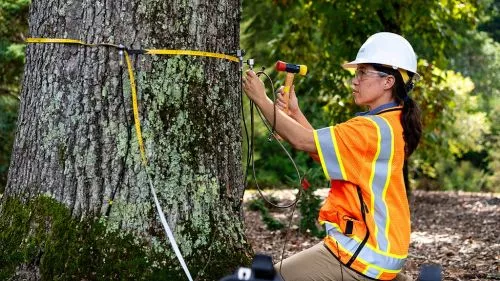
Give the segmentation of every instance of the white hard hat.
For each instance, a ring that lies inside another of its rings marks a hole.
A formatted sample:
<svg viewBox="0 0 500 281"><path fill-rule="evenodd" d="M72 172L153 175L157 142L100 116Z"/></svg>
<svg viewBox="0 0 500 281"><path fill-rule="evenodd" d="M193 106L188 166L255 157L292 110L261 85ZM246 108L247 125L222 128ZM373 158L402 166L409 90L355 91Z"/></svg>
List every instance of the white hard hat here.
<svg viewBox="0 0 500 281"><path fill-rule="evenodd" d="M369 37L359 50L355 60L349 63L343 64L343 68L356 68L357 64L372 63L387 65L395 69L403 69L414 73L417 79L421 76L417 72L417 57L412 47L408 41L400 35L388 32L380 32Z"/></svg>

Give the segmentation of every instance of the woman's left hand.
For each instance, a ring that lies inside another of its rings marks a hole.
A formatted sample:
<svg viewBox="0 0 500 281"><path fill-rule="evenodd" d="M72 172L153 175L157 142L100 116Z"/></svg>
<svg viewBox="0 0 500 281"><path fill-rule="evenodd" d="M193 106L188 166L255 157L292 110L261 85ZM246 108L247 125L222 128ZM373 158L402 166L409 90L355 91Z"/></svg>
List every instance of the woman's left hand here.
<svg viewBox="0 0 500 281"><path fill-rule="evenodd" d="M242 80L243 89L249 98L253 101L257 103L259 101L266 98L265 89L263 82L262 82L253 70L248 70Z"/></svg>

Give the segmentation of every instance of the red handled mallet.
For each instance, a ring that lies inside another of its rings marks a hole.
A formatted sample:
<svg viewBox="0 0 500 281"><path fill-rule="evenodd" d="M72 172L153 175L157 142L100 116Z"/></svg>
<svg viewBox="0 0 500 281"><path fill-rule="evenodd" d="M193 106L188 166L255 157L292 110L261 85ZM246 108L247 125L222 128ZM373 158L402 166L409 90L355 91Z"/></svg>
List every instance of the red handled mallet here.
<svg viewBox="0 0 500 281"><path fill-rule="evenodd" d="M293 84L294 75L297 73L303 76L307 75L307 66L305 65L301 65L288 63L281 61L277 61L275 67L277 71L286 72L285 82L283 92L283 96L285 103L285 113L289 114L288 107L289 93L291 88Z"/></svg>

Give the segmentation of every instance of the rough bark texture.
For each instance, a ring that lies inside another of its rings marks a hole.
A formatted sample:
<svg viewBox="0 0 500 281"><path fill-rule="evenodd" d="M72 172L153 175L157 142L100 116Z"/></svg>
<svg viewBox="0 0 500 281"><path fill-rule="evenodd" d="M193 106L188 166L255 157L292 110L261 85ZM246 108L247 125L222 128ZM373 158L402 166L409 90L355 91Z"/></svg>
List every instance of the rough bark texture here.
<svg viewBox="0 0 500 281"><path fill-rule="evenodd" d="M7 264L0 273L20 279L146 279L185 280L160 224L152 200L145 171L142 166L133 124L130 87L127 71L120 67L118 50L105 47L87 47L63 44L30 44L27 49L18 128L6 190L2 199L0 227L5 227L0 236L0 251L18 251L23 258L2 260ZM132 55L137 80L142 128L153 181L169 224L172 228L192 274L202 280L216 280L246 260L250 251L242 230L241 203L244 188L241 161L240 101L238 64L221 59L179 56ZM30 15L30 37L79 39L91 43L117 43L135 49L187 49L226 53L239 47L240 0L234 0L133 0L75 1L33 0ZM144 266L151 269L106 276L102 268L107 263L122 265L130 271L133 257L118 255L119 261L110 260L111 246L125 247L125 243L146 257ZM68 258L77 255L95 255L94 269L70 271L80 261L85 268L86 259ZM90 253L79 253L71 247L87 249L91 243ZM21 241L16 236L32 237ZM15 229L21 222L28 226Z"/></svg>

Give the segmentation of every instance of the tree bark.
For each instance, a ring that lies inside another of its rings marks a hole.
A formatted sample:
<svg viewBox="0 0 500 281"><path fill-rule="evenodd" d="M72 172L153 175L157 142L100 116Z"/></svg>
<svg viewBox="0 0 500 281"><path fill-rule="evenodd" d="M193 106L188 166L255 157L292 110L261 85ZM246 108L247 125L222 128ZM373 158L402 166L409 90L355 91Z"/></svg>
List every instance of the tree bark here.
<svg viewBox="0 0 500 281"><path fill-rule="evenodd" d="M120 66L119 50L108 47L88 47L64 44L29 44L26 51L26 62L17 132L6 189L2 199L0 227L7 227L0 238L7 245L0 250L17 249L19 253L37 253L6 265L4 273L18 278L47 279L149 279L156 276L165 280L186 280L166 238L154 207L146 174L141 162L133 121L129 78L125 66ZM241 161L240 101L238 64L226 60L204 57L131 55L135 69L141 125L152 179L165 214L193 276L203 280L216 280L242 263L247 262L251 250L244 235L241 207L244 188ZM133 49L186 49L225 53L239 48L240 0L141 0L89 0L75 1L33 0L30 12L30 37L79 39L86 42L122 44ZM148 260L142 265L150 269L105 276L106 264L118 264L130 270L134 258L126 251L128 259L122 256L110 261L113 251L110 247L124 247L129 244ZM88 262L87 258L78 259L79 254L95 255L95 267L77 262ZM15 232L29 237L22 241L16 240ZM79 253L74 248L88 249L90 253ZM70 220L66 225L55 219ZM70 237L78 241L61 241ZM18 227L21 222L30 226Z"/></svg>

